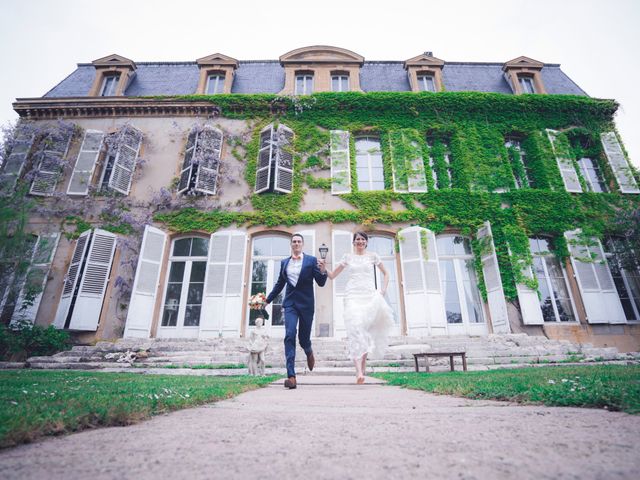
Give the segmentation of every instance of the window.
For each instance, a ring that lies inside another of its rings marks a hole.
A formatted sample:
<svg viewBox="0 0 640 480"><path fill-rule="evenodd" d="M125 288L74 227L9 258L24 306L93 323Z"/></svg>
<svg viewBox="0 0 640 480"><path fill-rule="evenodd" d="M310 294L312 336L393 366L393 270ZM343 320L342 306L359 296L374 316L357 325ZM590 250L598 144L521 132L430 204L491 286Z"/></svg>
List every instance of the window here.
<svg viewBox="0 0 640 480"><path fill-rule="evenodd" d="M212 95L215 94L220 94L224 92L225 75L220 73L208 75L207 79L206 94Z"/></svg>
<svg viewBox="0 0 640 480"><path fill-rule="evenodd" d="M534 237L529 239L530 250L533 257L533 270L538 282L540 303L544 322L572 322L576 320L565 272L559 261L551 251L550 240L542 237Z"/></svg>
<svg viewBox="0 0 640 480"><path fill-rule="evenodd" d="M583 157L578 160L581 172L586 182L588 189L593 192L607 192L608 190L601 173L598 163L591 158Z"/></svg>
<svg viewBox="0 0 640 480"><path fill-rule="evenodd" d="M629 242L624 237L607 237L604 242L604 250L617 292L625 314L627 321L640 321L640 266L633 250Z"/></svg>
<svg viewBox="0 0 640 480"><path fill-rule="evenodd" d="M169 272L163 304L163 312L161 322L161 327L175 327L179 329L186 327L199 327L203 300L205 273L206 275L209 240L205 238L193 237L174 240L172 247L169 266Z"/></svg>
<svg viewBox="0 0 640 480"><path fill-rule="evenodd" d="M526 153L521 146L520 139L516 137L506 137L504 146L507 150L508 158L512 168L514 177L515 184L517 188L524 188L532 186L531 177L532 179L530 168L527 162Z"/></svg>
<svg viewBox="0 0 640 480"><path fill-rule="evenodd" d="M427 136L427 144L429 148L429 165L431 169L435 189L452 188L452 176L451 157L448 140L435 138L431 136ZM437 159L439 155L442 160L438 163Z"/></svg>
<svg viewBox="0 0 640 480"><path fill-rule="evenodd" d="M280 269L280 260L290 254L290 237L283 235L262 235L254 238L253 241L251 267L251 284L250 295L254 295L261 292L266 293L271 291L277 280ZM282 303L284 296L284 289L273 301L267 308L270 317L268 321L271 326L284 327L284 313L282 307ZM258 312L250 309L249 314L249 325L254 325Z"/></svg>
<svg viewBox="0 0 640 480"><path fill-rule="evenodd" d="M100 96L115 96L116 89L120 78L120 73L117 74L105 75L103 79L102 85L100 91Z"/></svg>
<svg viewBox="0 0 640 480"><path fill-rule="evenodd" d="M533 94L537 93L535 87L534 80L533 76L526 75L518 75L518 81L520 85L521 93L528 94Z"/></svg>
<svg viewBox="0 0 640 480"><path fill-rule="evenodd" d="M395 327L398 328L399 324L399 310L400 312L398 277L396 257L395 244L394 238L380 235L370 235L368 243L368 251L377 253L389 275L389 282L386 295L386 298L394 313L394 319ZM384 278L378 267L374 265L374 280L376 289L380 290Z"/></svg>
<svg viewBox="0 0 640 480"><path fill-rule="evenodd" d="M54 327L82 331L97 331L106 288L111 272L117 237L112 233L98 229L88 230L81 234L76 243L64 282L62 294L54 322Z"/></svg>
<svg viewBox="0 0 640 480"><path fill-rule="evenodd" d="M336 74L332 76L332 92L343 92L350 91L349 82L349 76L345 74Z"/></svg>
<svg viewBox="0 0 640 480"><path fill-rule="evenodd" d="M360 137L355 139L356 155L356 167L358 186L359 191L384 190L384 178L382 156L379 139L375 137Z"/></svg>
<svg viewBox="0 0 640 480"><path fill-rule="evenodd" d="M434 75L432 74L422 73L417 76L419 91L425 91L434 92L436 91Z"/></svg>
<svg viewBox="0 0 640 480"><path fill-rule="evenodd" d="M208 126L194 127L188 136L180 178L178 185L178 193L194 193L215 195L217 191L217 183L223 138L222 132L215 128Z"/></svg>
<svg viewBox="0 0 640 480"><path fill-rule="evenodd" d="M255 193L259 193L267 191L286 193L291 193L293 188L293 154L291 150L291 145L293 141L293 131L284 125L280 125L276 128L271 123L260 132L260 149L258 155L258 162L256 176Z"/></svg>
<svg viewBox="0 0 640 480"><path fill-rule="evenodd" d="M313 93L314 82L313 78L313 74L306 73L304 74L297 74L295 78L295 95L308 95Z"/></svg>
<svg viewBox="0 0 640 480"><path fill-rule="evenodd" d="M484 323L483 310L477 285L477 279L474 264L474 258L469 239L456 235L437 235L436 240L441 278L441 286L444 298L447 324L471 324Z"/></svg>

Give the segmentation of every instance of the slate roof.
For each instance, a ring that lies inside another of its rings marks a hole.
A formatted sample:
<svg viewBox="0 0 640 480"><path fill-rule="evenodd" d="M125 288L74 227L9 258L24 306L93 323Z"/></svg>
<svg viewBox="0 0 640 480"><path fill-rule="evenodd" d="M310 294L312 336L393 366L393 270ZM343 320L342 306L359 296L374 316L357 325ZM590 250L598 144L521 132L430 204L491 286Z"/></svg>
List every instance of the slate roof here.
<svg viewBox="0 0 640 480"><path fill-rule="evenodd" d="M179 95L196 93L199 76L199 68L195 62L137 62L137 70L125 93L126 96ZM502 63L484 63L446 62L442 70L443 83L446 91L474 91L504 93L508 94L513 93L503 76ZM236 71L231 93L277 93L283 89L285 81L284 69L276 59L265 61L240 61ZM365 61L360 72L361 89L366 92L379 91L411 91L407 76L401 61ZM49 98L72 97L86 97L95 77L95 70L92 64L78 64L77 69L43 96ZM573 82L560 68L558 64L546 64L540 71L548 94L565 94L588 95Z"/></svg>

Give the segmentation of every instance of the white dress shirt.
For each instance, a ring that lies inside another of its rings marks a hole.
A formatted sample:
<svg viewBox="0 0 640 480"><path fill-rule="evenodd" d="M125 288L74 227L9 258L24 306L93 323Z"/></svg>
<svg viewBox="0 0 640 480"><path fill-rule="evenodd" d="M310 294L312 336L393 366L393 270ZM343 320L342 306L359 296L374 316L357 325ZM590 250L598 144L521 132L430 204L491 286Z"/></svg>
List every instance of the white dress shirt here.
<svg viewBox="0 0 640 480"><path fill-rule="evenodd" d="M288 280L291 285L296 286L298 281L303 263L304 255L302 252L299 259L294 259L292 256L288 264L286 273Z"/></svg>

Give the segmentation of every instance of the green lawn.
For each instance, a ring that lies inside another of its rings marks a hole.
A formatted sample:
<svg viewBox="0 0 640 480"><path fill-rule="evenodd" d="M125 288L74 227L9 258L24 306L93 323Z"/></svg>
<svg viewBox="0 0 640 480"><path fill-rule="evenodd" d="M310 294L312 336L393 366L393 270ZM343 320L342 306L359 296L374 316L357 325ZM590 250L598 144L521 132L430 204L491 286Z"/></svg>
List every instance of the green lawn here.
<svg viewBox="0 0 640 480"><path fill-rule="evenodd" d="M429 373L378 373L373 376L387 380L389 384L441 394L445 394L476 399L490 399L514 401L524 403L541 403L546 405L603 408L635 414L640 414L640 365L623 366L619 365L597 365L595 366L559 366L506 369L487 371Z"/></svg>
<svg viewBox="0 0 640 480"><path fill-rule="evenodd" d="M57 434L101 426L128 425L157 414L231 397L246 391L263 386L275 380L278 376L262 377L238 376L189 376L67 371L0 370L0 448L31 441L44 435Z"/></svg>

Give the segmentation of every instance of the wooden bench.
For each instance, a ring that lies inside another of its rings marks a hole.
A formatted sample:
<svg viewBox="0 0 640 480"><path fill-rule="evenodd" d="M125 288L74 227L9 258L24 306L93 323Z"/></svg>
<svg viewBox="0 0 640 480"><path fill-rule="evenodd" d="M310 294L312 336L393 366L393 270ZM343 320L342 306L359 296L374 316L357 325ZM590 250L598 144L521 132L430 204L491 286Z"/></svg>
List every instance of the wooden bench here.
<svg viewBox="0 0 640 480"><path fill-rule="evenodd" d="M426 372L429 372L429 357L449 357L450 361L450 370L454 372L454 356L460 356L462 360L463 370L467 372L466 352L426 352L424 353L414 353L415 368L416 372L419 372L419 365L418 360L421 356L425 358L426 366Z"/></svg>

